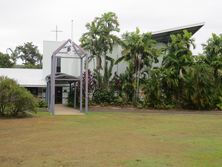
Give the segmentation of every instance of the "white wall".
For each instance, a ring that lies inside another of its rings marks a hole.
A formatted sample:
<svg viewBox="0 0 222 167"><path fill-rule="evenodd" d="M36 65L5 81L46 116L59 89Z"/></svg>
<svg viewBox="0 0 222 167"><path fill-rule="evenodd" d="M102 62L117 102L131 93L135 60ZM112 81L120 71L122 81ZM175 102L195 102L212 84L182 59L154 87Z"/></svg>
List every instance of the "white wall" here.
<svg viewBox="0 0 222 167"><path fill-rule="evenodd" d="M61 40L60 42L54 41L43 41L43 78L44 78L51 73L51 59L52 53L62 44Z"/></svg>
<svg viewBox="0 0 222 167"><path fill-rule="evenodd" d="M43 41L43 78L44 78L51 73L51 58L52 54L58 47L62 45L64 41ZM64 73L75 76L80 76L80 60L78 59L70 59L62 58L61 61L61 72ZM113 47L113 51L108 55L111 57L115 60L122 56L121 51L122 53L122 49L120 45L116 45ZM116 71L118 75L119 74L124 72L127 66L127 63L123 61L113 66L113 75ZM96 67L96 61L94 58L89 64L89 68L92 72ZM157 47L160 48L164 47L166 45L158 43L160 44L157 44ZM156 66L160 66L162 59L161 57L159 63L153 65ZM83 72L84 70L84 63L83 65Z"/></svg>
<svg viewBox="0 0 222 167"><path fill-rule="evenodd" d="M45 77L51 73L51 58L52 54L58 47L62 45L65 41L43 41L43 77L45 80ZM61 72L64 73L75 76L77 76L77 78L80 74L80 60L78 59L72 59L62 58L61 61Z"/></svg>
<svg viewBox="0 0 222 167"><path fill-rule="evenodd" d="M122 53L121 53L123 49L122 49L120 45L115 45L113 48L113 50L111 54L108 55L110 56L115 60L116 60L122 56ZM113 75L116 71L117 74L121 74L122 73L126 70L127 64L127 63L123 61L119 63L118 64L113 66Z"/></svg>
<svg viewBox="0 0 222 167"><path fill-rule="evenodd" d="M122 53L122 49L120 45L115 45L113 48L113 49L112 53L110 53L107 55L111 57L115 60L116 60L122 56L121 51ZM127 63L123 61L119 63L118 64L113 66L112 73L115 74L113 73L117 72L117 74L123 73L125 70L127 66ZM96 66L96 60L94 57L94 59L90 61L89 65L89 69L93 71L94 68L95 70ZM102 67L104 62L104 61L102 58Z"/></svg>

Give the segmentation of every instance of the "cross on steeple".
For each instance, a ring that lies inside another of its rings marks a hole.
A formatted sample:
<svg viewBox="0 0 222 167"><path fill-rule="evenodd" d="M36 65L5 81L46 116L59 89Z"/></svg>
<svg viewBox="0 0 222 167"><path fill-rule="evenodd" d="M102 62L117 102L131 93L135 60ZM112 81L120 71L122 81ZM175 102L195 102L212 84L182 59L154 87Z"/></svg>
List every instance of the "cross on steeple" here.
<svg viewBox="0 0 222 167"><path fill-rule="evenodd" d="M55 32L56 34L56 42L58 39L58 33L60 32L64 32L60 30L59 31L57 26L56 24L56 29L50 32Z"/></svg>

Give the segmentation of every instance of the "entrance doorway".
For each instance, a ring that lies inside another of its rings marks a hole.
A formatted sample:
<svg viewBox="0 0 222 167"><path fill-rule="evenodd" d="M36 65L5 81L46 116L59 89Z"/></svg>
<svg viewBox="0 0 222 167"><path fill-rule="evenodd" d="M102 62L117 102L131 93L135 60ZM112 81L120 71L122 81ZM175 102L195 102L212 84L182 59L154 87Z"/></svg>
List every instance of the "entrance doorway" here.
<svg viewBox="0 0 222 167"><path fill-rule="evenodd" d="M55 87L55 104L62 104L62 87Z"/></svg>

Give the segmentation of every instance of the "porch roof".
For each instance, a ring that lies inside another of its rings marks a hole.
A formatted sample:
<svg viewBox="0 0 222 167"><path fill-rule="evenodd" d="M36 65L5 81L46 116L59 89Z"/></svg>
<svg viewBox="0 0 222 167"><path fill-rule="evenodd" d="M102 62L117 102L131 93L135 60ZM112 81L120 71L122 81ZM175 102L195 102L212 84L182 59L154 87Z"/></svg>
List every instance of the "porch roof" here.
<svg viewBox="0 0 222 167"><path fill-rule="evenodd" d="M67 74L59 72L58 72L56 73L55 74L55 78L57 85L58 83L60 84L64 84L76 82L80 80L80 77L78 77ZM51 75L47 75L49 76L46 76L46 81L49 82L51 77Z"/></svg>

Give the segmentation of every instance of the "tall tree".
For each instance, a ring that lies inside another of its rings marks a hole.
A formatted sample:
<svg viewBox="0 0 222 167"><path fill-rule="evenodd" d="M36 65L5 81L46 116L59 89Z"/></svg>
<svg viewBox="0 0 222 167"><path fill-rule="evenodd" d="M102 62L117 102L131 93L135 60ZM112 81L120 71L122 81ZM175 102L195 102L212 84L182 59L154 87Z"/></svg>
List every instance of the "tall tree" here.
<svg viewBox="0 0 222 167"><path fill-rule="evenodd" d="M18 56L18 53L16 49L12 50L14 49L8 48L7 48L6 52L7 50L7 55L8 53L10 57L14 64L15 65L16 65ZM9 50L10 52L11 53L8 52Z"/></svg>
<svg viewBox="0 0 222 167"><path fill-rule="evenodd" d="M17 58L19 58L23 61L23 65L24 64L26 68L41 68L42 66L42 56L39 51L37 46L36 46L31 42L27 42L26 44L25 42L23 46L17 46L15 50L16 50L17 54L18 52Z"/></svg>
<svg viewBox="0 0 222 167"><path fill-rule="evenodd" d="M198 109L210 109L215 106L215 102L216 102L218 98L217 95L218 95L216 90L215 87L214 81L215 79L213 75L213 69L208 64L204 63L196 63L193 65L185 68L186 74L183 79L184 83L183 95L182 96L183 100L183 104L182 105L187 108Z"/></svg>
<svg viewBox="0 0 222 167"><path fill-rule="evenodd" d="M149 107L157 108L161 108L161 105L164 105L164 101L165 99L164 95L162 91L163 90L162 87L162 69L160 68L154 68L150 71L149 75L145 80L143 85L142 86L145 96L145 105Z"/></svg>
<svg viewBox="0 0 222 167"><path fill-rule="evenodd" d="M218 35L214 34L212 34L212 37L208 40L206 44L203 44L204 55L205 55L207 59L206 60L207 64L214 68L214 73L215 81L220 83L219 74L222 74L222 41L222 34Z"/></svg>
<svg viewBox="0 0 222 167"><path fill-rule="evenodd" d="M87 32L83 34L81 38L80 39L81 45L85 50L89 51L92 57L96 59L96 69L98 70L102 68L101 65L102 60L101 59L102 52L102 48L100 44L100 32L98 20L100 19L97 16L91 23L87 23L86 26Z"/></svg>
<svg viewBox="0 0 222 167"><path fill-rule="evenodd" d="M104 74L110 70L107 70L107 66L111 67L112 65L112 58L108 56L108 53L111 53L113 49L114 44L118 43L119 42L119 38L114 34L119 31L119 24L118 19L115 13L111 12L107 12L109 13L103 13L101 17L97 17L90 23L86 23L87 32L83 34L80 40L81 44L82 47L90 52L91 56L96 59L96 68L97 72L96 73L101 76L102 76L106 77L110 75ZM101 74L101 70L103 70L103 75ZM104 79L107 80L107 78Z"/></svg>
<svg viewBox="0 0 222 167"><path fill-rule="evenodd" d="M191 38L193 34L187 31L183 31L183 33L181 34L171 35L170 40L165 50L165 54L163 58L162 64L163 68L164 68L168 69L173 68L170 70L175 72L173 76L178 80L178 84L175 84L176 87L173 88L174 94L176 94L176 98L177 102L180 102L180 98L182 93L183 87L183 81L182 79L185 73L185 68L193 64L193 58L192 54L191 47L195 47L194 43L194 39ZM168 89L172 89L172 87Z"/></svg>
<svg viewBox="0 0 222 167"><path fill-rule="evenodd" d="M140 30L137 28L135 32L128 32L124 34L123 35L122 48L123 46L122 56L115 62L118 63L123 60L127 62L128 62L128 64L132 66L133 70L133 75L134 79L133 79L135 83L131 83L135 85L134 102L137 100L139 92L139 85L141 73L145 73L143 72L149 73L150 68L151 69L152 65L154 62L158 62L158 56L159 51L156 46L156 42L152 38L151 33L140 33Z"/></svg>
<svg viewBox="0 0 222 167"><path fill-rule="evenodd" d="M11 57L7 54L1 53L0 51L0 68L9 68L13 67L14 63Z"/></svg>
<svg viewBox="0 0 222 167"><path fill-rule="evenodd" d="M185 30L184 32L183 30L183 34L171 35L170 40L170 41L167 46L165 52L166 50L165 55L162 62L163 67L169 68L170 67L174 67L178 76L181 75L184 71L184 67L192 64L193 60L192 54L191 47L195 48L194 41L195 40L191 38L192 36L192 34Z"/></svg>

